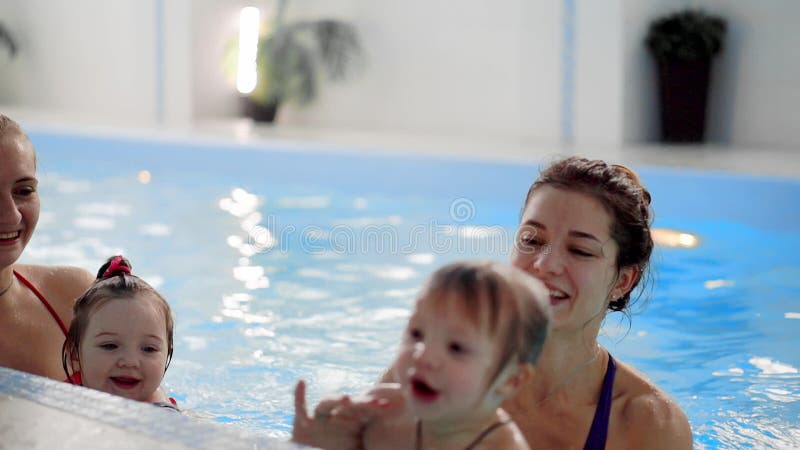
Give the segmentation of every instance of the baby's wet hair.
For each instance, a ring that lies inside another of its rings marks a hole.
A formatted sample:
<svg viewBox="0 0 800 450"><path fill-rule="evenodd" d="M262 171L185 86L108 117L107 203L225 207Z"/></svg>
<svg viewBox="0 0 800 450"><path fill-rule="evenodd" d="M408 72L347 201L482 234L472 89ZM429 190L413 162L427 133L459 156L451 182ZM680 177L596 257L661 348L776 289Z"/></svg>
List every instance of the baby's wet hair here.
<svg viewBox="0 0 800 450"><path fill-rule="evenodd" d="M502 336L500 354L493 379L511 362L535 364L541 354L548 331L550 311L547 305L549 295L545 286L539 281L517 268L491 261L466 261L449 264L437 270L429 279L420 295L420 301L431 301L440 306L456 298L470 322L477 327L487 325L489 334Z"/></svg>
<svg viewBox="0 0 800 450"><path fill-rule="evenodd" d="M131 262L120 254L110 258L99 268L96 279L86 292L75 302L73 309L74 315L67 334L62 350L62 365L68 379L72 379L68 363L79 355L80 344L94 312L111 300L123 300L134 301L142 294L146 294L154 299L165 316L167 343L167 357L165 371L169 366L173 352L173 333L174 323L170 306L163 296L145 281L131 273Z"/></svg>

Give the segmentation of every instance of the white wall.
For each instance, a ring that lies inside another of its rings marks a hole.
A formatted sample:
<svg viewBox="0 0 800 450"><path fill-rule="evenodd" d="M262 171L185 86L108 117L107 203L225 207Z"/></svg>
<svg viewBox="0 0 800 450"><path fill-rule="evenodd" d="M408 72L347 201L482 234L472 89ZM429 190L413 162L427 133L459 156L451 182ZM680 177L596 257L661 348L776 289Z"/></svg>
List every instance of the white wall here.
<svg viewBox="0 0 800 450"><path fill-rule="evenodd" d="M295 17L336 17L354 22L361 37L367 59L365 70L348 83L323 85L319 100L306 109L288 108L281 111L280 122L306 125L445 134L467 134L516 136L554 142L559 139L558 116L559 100L559 2L517 0L487 1L411 0L400 2L385 0L320 1L293 2L288 12ZM197 41L194 52L196 71L195 92L202 95L196 98L195 111L198 116L212 116L236 110L231 89L219 72L217 58L230 36L235 33L238 9L246 3L241 1L215 2L207 0L196 4L195 25L204 29L222 21L226 32L208 35Z"/></svg>
<svg viewBox="0 0 800 450"><path fill-rule="evenodd" d="M189 56L189 0L140 1L136 0L78 0L70 1L24 0L4 0L0 9L0 17L19 42L19 53L14 60L5 59L0 67L0 104L30 107L91 119L156 123L161 116L166 123L186 123L191 115ZM164 66L159 66L156 44L159 40L156 7L168 25L163 28L161 37ZM163 95L159 96L159 85L163 86Z"/></svg>
<svg viewBox="0 0 800 450"><path fill-rule="evenodd" d="M762 2L707 0L704 4L709 11L717 12L728 19L728 47L715 68L714 78L719 89L710 107L719 115L719 120L711 124L709 131L712 139L737 145L769 147L800 147L800 134L797 130L797 113L800 102L800 36L797 32L797 27L800 22L800 2L793 0L776 0Z"/></svg>
<svg viewBox="0 0 800 450"><path fill-rule="evenodd" d="M575 109L574 113L575 131L575 143L580 146L593 146L612 147L621 145L623 127L622 80L623 69L622 34L622 4L621 0L587 1L576 1L575 61Z"/></svg>
<svg viewBox="0 0 800 450"><path fill-rule="evenodd" d="M16 59L7 63L2 71L3 88L0 92L2 102L89 115L116 114L137 118L150 117L155 110L154 87L156 76L152 57L155 46L153 21L154 11L152 2L87 0L65 2L41 0L3 0L4 21L19 41L19 53Z"/></svg>
<svg viewBox="0 0 800 450"><path fill-rule="evenodd" d="M658 138L658 126L655 69L643 43L648 24L652 19L686 6L702 7L706 12L722 16L727 20L728 32L723 53L716 60L712 69L712 89L710 93L707 138L712 142L745 147L761 147L780 148L800 146L800 133L796 132L796 111L800 102L800 36L795 31L800 15L800 2L793 0L776 0L765 2L754 2L746 0L707 0L690 2L662 0L626 0L624 7L625 41L624 142L652 141Z"/></svg>
<svg viewBox="0 0 800 450"><path fill-rule="evenodd" d="M406 0L305 0L291 2L289 13L293 18L336 17L355 23L368 56L365 71L348 83L323 85L318 101L304 109L290 107L282 111L279 122L287 125L501 138L527 143L558 144L561 138L564 0ZM20 40L20 54L12 61L0 56L0 104L37 107L90 117L183 124L194 118L234 117L239 112L235 90L222 74L221 62L225 44L235 36L240 7L253 3L268 11L272 0L75 0L68 2L36 0L6 0L0 3L0 18ZM800 35L791 31L800 18L800 1L782 0L755 3L749 0L610 0L601 2L575 0L575 17L574 142L579 145L612 145L654 141L658 132L654 69L642 42L649 21L656 16L693 4L727 17L729 25L728 47L716 63L710 102L709 139L739 146L800 147L800 133L794 133L795 106L800 97ZM159 14L165 26L158 32ZM159 54L155 43L164 42Z"/></svg>
<svg viewBox="0 0 800 450"><path fill-rule="evenodd" d="M155 5L163 10L161 14L163 23L161 35L163 46L161 52L162 65L161 72L161 88L156 90L157 112L157 119L159 123L171 126L187 126L193 118L194 93L193 89L193 35L194 29L192 25L193 0L158 0Z"/></svg>

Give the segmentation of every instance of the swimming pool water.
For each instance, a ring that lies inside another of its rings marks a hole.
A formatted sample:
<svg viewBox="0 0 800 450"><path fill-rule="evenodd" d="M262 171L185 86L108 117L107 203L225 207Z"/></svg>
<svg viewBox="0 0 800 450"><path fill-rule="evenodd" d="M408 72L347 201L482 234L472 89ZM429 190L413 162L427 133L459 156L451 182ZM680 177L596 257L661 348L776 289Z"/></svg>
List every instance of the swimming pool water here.
<svg viewBox="0 0 800 450"><path fill-rule="evenodd" d="M78 265L94 271L107 256L121 252L131 257L135 272L152 282L172 304L176 318L175 354L165 380L168 389L193 415L284 438L291 428L293 383L302 377L310 383L309 400L312 404L325 394L364 391L390 362L416 289L434 268L456 259L482 257L507 261L521 202L538 169L534 166L308 149L247 146L65 134L40 130L30 134L38 152L42 212L39 228L23 260L32 263ZM655 226L693 233L701 240L696 248L657 248L654 257L654 280L639 313L630 322L614 313L606 319L602 341L615 356L634 365L667 391L689 415L698 448L800 447L800 333L800 181L639 167L643 180L654 196Z"/></svg>

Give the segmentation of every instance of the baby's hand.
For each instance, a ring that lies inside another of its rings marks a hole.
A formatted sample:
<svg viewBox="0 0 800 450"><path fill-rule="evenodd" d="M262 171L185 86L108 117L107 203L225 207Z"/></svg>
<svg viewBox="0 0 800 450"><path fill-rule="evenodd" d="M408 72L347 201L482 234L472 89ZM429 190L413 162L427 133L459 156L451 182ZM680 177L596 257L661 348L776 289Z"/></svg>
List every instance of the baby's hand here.
<svg viewBox="0 0 800 450"><path fill-rule="evenodd" d="M354 397L352 401L352 408L356 410L358 415L363 422L368 422L376 418L389 418L405 411L405 397L399 383L382 383L377 385L365 394L360 396Z"/></svg>

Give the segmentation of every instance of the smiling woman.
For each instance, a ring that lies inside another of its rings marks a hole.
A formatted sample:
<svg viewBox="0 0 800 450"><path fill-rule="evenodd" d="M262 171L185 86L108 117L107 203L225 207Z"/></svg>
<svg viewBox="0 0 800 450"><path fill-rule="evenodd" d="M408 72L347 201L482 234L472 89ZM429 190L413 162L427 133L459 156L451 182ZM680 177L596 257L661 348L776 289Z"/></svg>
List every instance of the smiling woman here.
<svg viewBox="0 0 800 450"><path fill-rule="evenodd" d="M691 431L685 414L666 394L632 367L616 360L596 341L607 311L627 311L632 291L647 274L652 249L650 195L633 171L623 166L607 164L603 161L572 157L558 161L545 169L531 187L526 198L512 263L544 282L550 292L550 303L553 308L553 327L535 377L506 406L530 442L549 448L691 448Z"/></svg>
<svg viewBox="0 0 800 450"><path fill-rule="evenodd" d="M51 267L16 264L32 237L38 221L40 208L37 186L35 152L29 139L16 122L0 113L0 213L0 312L0 365L56 379L63 379L59 356L66 332L65 324L72 318L71 305L91 281L91 276L84 270L68 267Z"/></svg>

